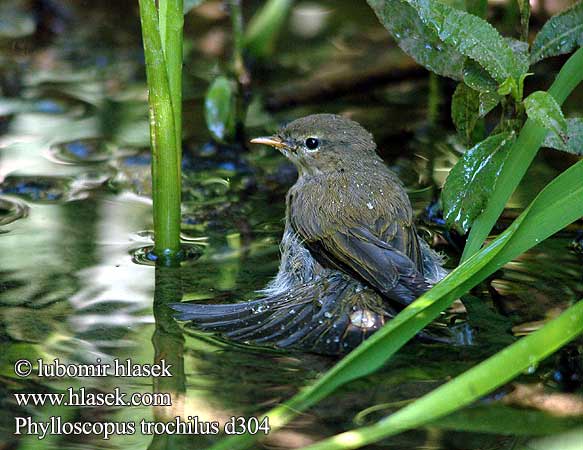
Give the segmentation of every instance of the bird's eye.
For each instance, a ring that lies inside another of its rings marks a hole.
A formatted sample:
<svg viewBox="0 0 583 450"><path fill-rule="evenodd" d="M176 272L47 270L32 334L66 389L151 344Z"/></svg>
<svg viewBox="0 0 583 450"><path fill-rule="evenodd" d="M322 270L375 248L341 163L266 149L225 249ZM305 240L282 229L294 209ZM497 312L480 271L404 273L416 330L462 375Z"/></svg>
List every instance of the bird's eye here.
<svg viewBox="0 0 583 450"><path fill-rule="evenodd" d="M310 137L305 140L305 144L306 148L310 150L314 150L318 148L319 144L319 140L316 138Z"/></svg>

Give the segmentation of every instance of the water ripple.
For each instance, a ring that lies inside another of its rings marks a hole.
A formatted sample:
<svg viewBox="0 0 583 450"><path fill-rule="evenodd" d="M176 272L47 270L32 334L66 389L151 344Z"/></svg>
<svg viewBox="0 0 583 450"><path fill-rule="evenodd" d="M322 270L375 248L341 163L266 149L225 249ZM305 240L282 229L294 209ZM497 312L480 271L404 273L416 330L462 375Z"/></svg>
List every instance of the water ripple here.
<svg viewBox="0 0 583 450"><path fill-rule="evenodd" d="M0 227L7 225L17 220L28 216L29 212L29 208L27 204L17 199L12 198L8 197L0 197ZM0 233L8 232L8 230L0 230Z"/></svg>

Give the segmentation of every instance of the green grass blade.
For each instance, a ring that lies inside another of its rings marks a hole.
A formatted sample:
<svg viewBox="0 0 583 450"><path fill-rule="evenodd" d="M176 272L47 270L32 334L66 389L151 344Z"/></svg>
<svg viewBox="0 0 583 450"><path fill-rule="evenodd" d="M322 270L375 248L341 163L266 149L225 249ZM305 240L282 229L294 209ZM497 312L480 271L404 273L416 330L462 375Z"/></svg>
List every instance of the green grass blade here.
<svg viewBox="0 0 583 450"><path fill-rule="evenodd" d="M437 285L406 308L385 326L343 359L313 384L308 386L286 403L266 413L269 418L272 432L284 425L300 411L307 409L343 384L376 371L413 336L434 319L457 298L509 261L583 215L583 161L573 166L558 177L544 189L525 212L515 220L511 226L488 246L459 266ZM247 434L223 440L214 446L213 450L238 449L247 448L257 438Z"/></svg>
<svg viewBox="0 0 583 450"><path fill-rule="evenodd" d="M395 434L424 424L444 416L469 404L519 375L560 348L583 332L583 301L579 301L556 318L534 333L518 341L459 376L372 426L365 427L344 433L305 448L305 450L328 450L355 449Z"/></svg>
<svg viewBox="0 0 583 450"><path fill-rule="evenodd" d="M490 199L484 211L475 221L470 232L462 257L462 261L466 260L481 247L503 210L507 202L526 172L547 134L547 130L530 119L528 119L510 151ZM566 98L583 79L583 49L578 49L569 59L561 69L549 91L560 106Z"/></svg>

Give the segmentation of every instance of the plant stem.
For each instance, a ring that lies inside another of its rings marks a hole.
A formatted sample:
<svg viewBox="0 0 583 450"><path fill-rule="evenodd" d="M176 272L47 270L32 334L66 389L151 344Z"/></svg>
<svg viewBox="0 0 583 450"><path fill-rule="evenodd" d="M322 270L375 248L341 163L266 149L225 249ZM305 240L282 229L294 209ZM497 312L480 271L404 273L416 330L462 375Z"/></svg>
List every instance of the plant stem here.
<svg viewBox="0 0 583 450"><path fill-rule="evenodd" d="M229 0L229 5L231 20L233 35L233 67L239 83L240 85L244 85L248 83L248 74L245 67L243 55L244 47L243 20L241 8L241 0Z"/></svg>
<svg viewBox="0 0 583 450"><path fill-rule="evenodd" d="M429 73L429 91L428 96L427 115L427 119L430 125L435 125L439 117L439 109L441 102L441 98L440 85L439 80L437 75L433 73Z"/></svg>
<svg viewBox="0 0 583 450"><path fill-rule="evenodd" d="M174 122L176 137L176 146L178 154L178 164L181 165L182 143L182 77L183 55L183 26L184 22L183 5L183 0L159 0L159 27L162 46L166 63L170 94L174 116Z"/></svg>
<svg viewBox="0 0 583 450"><path fill-rule="evenodd" d="M150 131L152 151L152 174L154 213L155 251L161 264L172 265L178 263L180 251L180 199L181 193L180 160L174 116L175 117L164 53L158 27L158 14L154 0L139 0L140 15L142 27L142 33L146 64L149 98ZM166 21L172 16L168 15Z"/></svg>
<svg viewBox="0 0 583 450"><path fill-rule="evenodd" d="M229 0L229 4L233 36L233 71L235 75L237 83L237 88L235 110L235 119L236 137L238 141L245 142L243 125L245 120L247 106L245 100L245 93L250 83L250 75L246 68L243 54L245 45L244 40L244 30L243 17L241 7L241 0Z"/></svg>
<svg viewBox="0 0 583 450"><path fill-rule="evenodd" d="M528 42L529 24L531 13L530 3L529 0L517 0L519 8L520 13L521 31L521 40L524 42Z"/></svg>
<svg viewBox="0 0 583 450"><path fill-rule="evenodd" d="M495 185L494 190L486 208L475 221L470 232L462 257L462 262L477 252L488 236L510 197L529 167L548 132L545 128L528 119L511 149L502 171ZM561 69L549 91L558 103L562 104L575 87L583 80L583 48L580 48L570 57Z"/></svg>

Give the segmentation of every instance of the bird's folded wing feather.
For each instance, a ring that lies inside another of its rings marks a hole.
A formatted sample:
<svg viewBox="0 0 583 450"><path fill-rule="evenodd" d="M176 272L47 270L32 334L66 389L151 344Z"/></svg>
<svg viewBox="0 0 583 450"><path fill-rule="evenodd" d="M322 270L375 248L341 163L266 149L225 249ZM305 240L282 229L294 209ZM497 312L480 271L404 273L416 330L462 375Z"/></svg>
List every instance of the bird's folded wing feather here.
<svg viewBox="0 0 583 450"><path fill-rule="evenodd" d="M398 249L390 242L386 242L377 237L369 230L363 227L354 227L338 230L322 239L310 239L304 235L307 245L322 264L335 267L365 281L383 295L400 303L408 304L426 291L430 287L414 261L405 253L406 249ZM397 244L406 242L397 233L392 240Z"/></svg>

